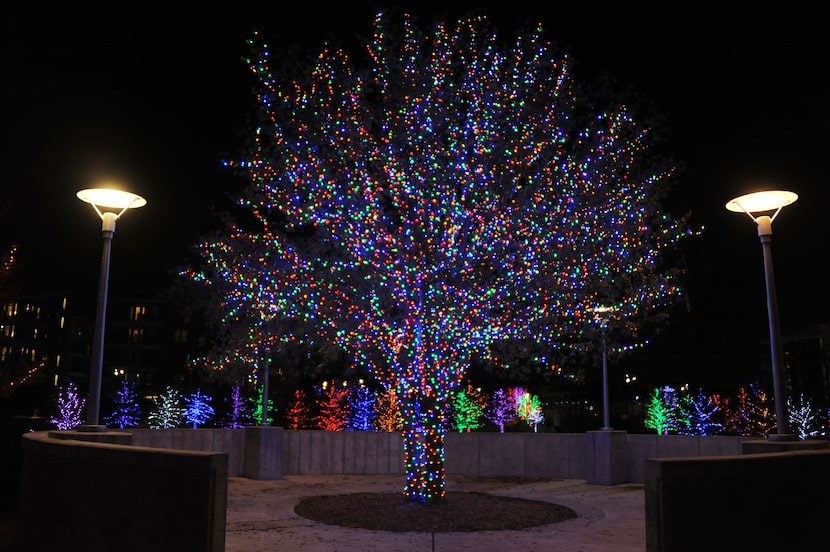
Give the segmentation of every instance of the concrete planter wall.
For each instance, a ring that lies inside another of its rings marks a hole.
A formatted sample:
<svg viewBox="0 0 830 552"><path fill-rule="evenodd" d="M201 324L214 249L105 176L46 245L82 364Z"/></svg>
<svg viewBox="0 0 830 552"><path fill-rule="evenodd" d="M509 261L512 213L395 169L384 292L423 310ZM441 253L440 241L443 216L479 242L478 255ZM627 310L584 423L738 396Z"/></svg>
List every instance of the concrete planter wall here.
<svg viewBox="0 0 830 552"><path fill-rule="evenodd" d="M629 434L623 431L596 431L584 433L502 433L490 432L448 433L445 444L447 475L515 476L582 479L595 484L644 483L645 460L651 458L737 455L742 454L742 444L751 438L727 436L700 437L672 435L668 436ZM285 475L336 474L404 474L402 438L398 433L352 431L334 432L318 430L285 430L279 428L209 429L130 429L133 445L148 447L228 453L228 475L270 479ZM258 440L253 453L250 432L257 429L277 430L279 435L268 447ZM258 467L253 473L246 469L258 456L270 452L271 460L262 462L257 459ZM277 462L280 470L272 469Z"/></svg>

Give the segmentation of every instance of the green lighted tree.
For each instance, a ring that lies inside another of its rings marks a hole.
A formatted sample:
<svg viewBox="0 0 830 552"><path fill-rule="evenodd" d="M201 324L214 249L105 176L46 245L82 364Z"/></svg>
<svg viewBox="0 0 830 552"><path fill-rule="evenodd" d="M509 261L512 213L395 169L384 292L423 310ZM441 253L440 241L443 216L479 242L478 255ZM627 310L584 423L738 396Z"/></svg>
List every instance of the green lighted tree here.
<svg viewBox="0 0 830 552"><path fill-rule="evenodd" d="M644 425L645 427L656 431L658 435L666 435L677 430L678 426L679 400L675 388L668 386L653 389L646 406Z"/></svg>
<svg viewBox="0 0 830 552"><path fill-rule="evenodd" d="M248 152L229 163L249 183L238 203L253 215L244 223L234 223L197 246L204 265L184 273L221 294L224 307L237 313L264 305L286 320L296 319L313 329L317 339L333 342L385 387L395 389L403 420L403 445L406 470L404 494L416 502L444 499L444 442L452 398L473 358L489 359L494 343L525 339L541 341L560 358L568 358L592 327L591 306L613 304L618 339L637 347L649 337L641 324L678 302L680 272L666 253L692 233L683 219L676 220L661 207L674 171L664 160L648 155L652 136L627 107L592 100L572 82L568 57L559 56L538 25L520 33L513 44L504 44L485 16L472 16L450 24L441 22L424 32L409 15L398 26L381 12L375 20L364 66L341 49L326 45L311 67L291 75L277 73L276 67L288 70L260 32L252 37L249 65L257 81L260 113Z"/></svg>
<svg viewBox="0 0 830 552"><path fill-rule="evenodd" d="M459 432L468 432L473 429L481 428L481 420L484 414L488 399L487 395L480 390L468 385L466 389L459 390L455 394L452 405L455 416L455 426Z"/></svg>

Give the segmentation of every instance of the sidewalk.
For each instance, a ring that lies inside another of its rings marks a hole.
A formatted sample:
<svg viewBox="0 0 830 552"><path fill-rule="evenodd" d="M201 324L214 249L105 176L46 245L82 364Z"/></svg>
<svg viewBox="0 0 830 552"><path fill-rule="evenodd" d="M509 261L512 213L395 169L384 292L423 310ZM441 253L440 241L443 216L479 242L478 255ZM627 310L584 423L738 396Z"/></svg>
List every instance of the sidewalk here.
<svg viewBox="0 0 830 552"><path fill-rule="evenodd" d="M320 552L451 552L468 550L478 552L513 550L571 552L643 552L645 548L645 521L644 486L631 484L604 486L589 485L581 480L554 480L521 485L496 482L493 478L451 477L447 479L447 491L472 491L551 502L571 508L579 515L576 519L518 531L450 533L383 532L325 525L297 516L292 509L299 499L306 496L343 494L357 492L400 492L404 481L402 475L326 475L322 476L287 476L281 480L259 481L235 477L229 478L226 541L226 552L251 552L281 550Z"/></svg>

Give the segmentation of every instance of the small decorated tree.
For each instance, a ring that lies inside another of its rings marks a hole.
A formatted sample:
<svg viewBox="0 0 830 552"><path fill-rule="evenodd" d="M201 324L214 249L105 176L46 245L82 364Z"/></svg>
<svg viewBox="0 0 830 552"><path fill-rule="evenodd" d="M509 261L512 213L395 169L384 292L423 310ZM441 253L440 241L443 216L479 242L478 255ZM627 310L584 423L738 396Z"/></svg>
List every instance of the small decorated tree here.
<svg viewBox="0 0 830 552"><path fill-rule="evenodd" d="M56 415L51 418L50 422L56 425L57 429L62 430L70 430L82 424L84 411L86 404L86 399L80 396L74 383L70 382L65 388L60 388L56 399L57 411Z"/></svg>
<svg viewBox="0 0 830 552"><path fill-rule="evenodd" d="M500 388L493 392L492 396L487 408L485 409L484 416L498 427L500 432L503 433L505 426L517 420L517 412L515 400L511 390Z"/></svg>
<svg viewBox="0 0 830 552"><path fill-rule="evenodd" d="M459 390L454 395L452 403L452 407L456 427L459 433L468 432L481 426L481 418L485 410L487 402L487 397L479 390L469 386L465 389Z"/></svg>
<svg viewBox="0 0 830 552"><path fill-rule="evenodd" d="M518 398L517 405L517 414L518 418L525 421L536 432L538 427L544 420L542 406L539 397L526 391Z"/></svg>
<svg viewBox="0 0 830 552"><path fill-rule="evenodd" d="M197 391L185 397L185 419L188 425L191 425L194 429L199 426L206 425L216 413L210 403L211 397L203 394L197 388Z"/></svg>
<svg viewBox="0 0 830 552"><path fill-rule="evenodd" d="M348 428L354 430L371 431L375 429L375 421L377 417L376 405L377 401L375 394L370 388L363 385L359 385L351 389L349 393L349 405Z"/></svg>
<svg viewBox="0 0 830 552"><path fill-rule="evenodd" d="M318 400L319 413L318 422L318 428L329 431L340 431L345 430L348 426L348 389L344 388L339 388L332 384L325 387L321 390Z"/></svg>
<svg viewBox="0 0 830 552"><path fill-rule="evenodd" d="M250 405L243 396L240 385L238 383L232 387L230 395L228 399L228 404L227 415L224 427L231 429L238 429L243 428L249 424L252 418Z"/></svg>
<svg viewBox="0 0 830 552"><path fill-rule="evenodd" d="M114 409L110 416L106 417L104 421L121 429L138 426L141 421L141 410L135 388L135 382L124 380L121 385L114 398Z"/></svg>
<svg viewBox="0 0 830 552"><path fill-rule="evenodd" d="M718 419L721 414L718 404L714 398L704 393L700 388L696 394L690 394L681 398L679 405L680 411L678 418L684 420L678 427L678 434L705 436L719 434L723 429L723 425Z"/></svg>
<svg viewBox="0 0 830 552"><path fill-rule="evenodd" d="M403 420L399 404L394 387L387 387L378 397L376 408L377 412L376 423L379 431L391 432L400 431L403 426Z"/></svg>
<svg viewBox="0 0 830 552"><path fill-rule="evenodd" d="M151 429L166 429L180 427L185 420L185 410L181 396L179 392L169 385L162 394L154 398L154 407L148 415L148 424Z"/></svg>
<svg viewBox="0 0 830 552"><path fill-rule="evenodd" d="M802 394L797 402L793 402L791 397L788 402L789 422L793 429L798 435L800 439L820 438L826 436L825 424L826 420L826 416L814 408L810 401Z"/></svg>
<svg viewBox="0 0 830 552"><path fill-rule="evenodd" d="M676 431L678 426L677 415L678 417L678 401L676 390L669 386L664 386L653 390L647 403L644 424L646 428L654 429L658 435L667 435L671 431Z"/></svg>
<svg viewBox="0 0 830 552"><path fill-rule="evenodd" d="M311 413L306 391L298 388L295 392L286 412L285 416L287 429L297 430L302 429L309 429L315 426Z"/></svg>

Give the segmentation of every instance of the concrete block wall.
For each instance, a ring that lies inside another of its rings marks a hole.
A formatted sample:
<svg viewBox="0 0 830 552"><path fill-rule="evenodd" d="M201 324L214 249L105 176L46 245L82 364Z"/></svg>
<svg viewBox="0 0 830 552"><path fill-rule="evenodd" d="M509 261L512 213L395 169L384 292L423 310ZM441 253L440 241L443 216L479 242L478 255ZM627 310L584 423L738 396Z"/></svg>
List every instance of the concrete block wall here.
<svg viewBox="0 0 830 552"><path fill-rule="evenodd" d="M283 434L283 454L282 463L284 475L305 475L335 473L350 474L404 474L402 439L400 433L381 432L347 431L334 432L319 430L286 430Z"/></svg>
<svg viewBox="0 0 830 552"><path fill-rule="evenodd" d="M792 450L784 452L719 456L652 458L645 461L646 552L677 552L709 550L819 550L827 548L827 521L830 517L830 452L826 447L820 450Z"/></svg>
<svg viewBox="0 0 830 552"><path fill-rule="evenodd" d="M446 472L451 475L515 476L581 479L597 484L644 483L644 461L648 458L742 454L742 444L751 438L732 436L699 437L695 436L627 434L623 431L582 433L504 433L490 432L448 433L445 440ZM238 429L132 429L132 444L140 446L221 452L229 454L229 476L245 476L246 455L252 452L246 444L245 430L278 430L281 435L275 439L283 444L279 459L257 461L258 478L272 479L284 475L305 475L335 473L352 474L405 474L402 441L400 433L350 431L334 432L319 430L285 430L269 427ZM270 464L280 463L279 470ZM605 437L614 438L604 443Z"/></svg>
<svg viewBox="0 0 830 552"><path fill-rule="evenodd" d="M221 452L228 454L228 475L235 477L244 475L245 433L245 429L179 428L162 429L132 428L127 431L131 434L131 444L135 446L182 450L194 450L210 452ZM113 433L108 430L107 434Z"/></svg>
<svg viewBox="0 0 830 552"><path fill-rule="evenodd" d="M150 448L101 442L97 439L75 440L60 432L41 431L22 435L23 461L13 549L30 552L51 552L57 550L72 552L141 552L149 550L160 552L220 552L224 550L227 500L227 454L221 453Z"/></svg>

